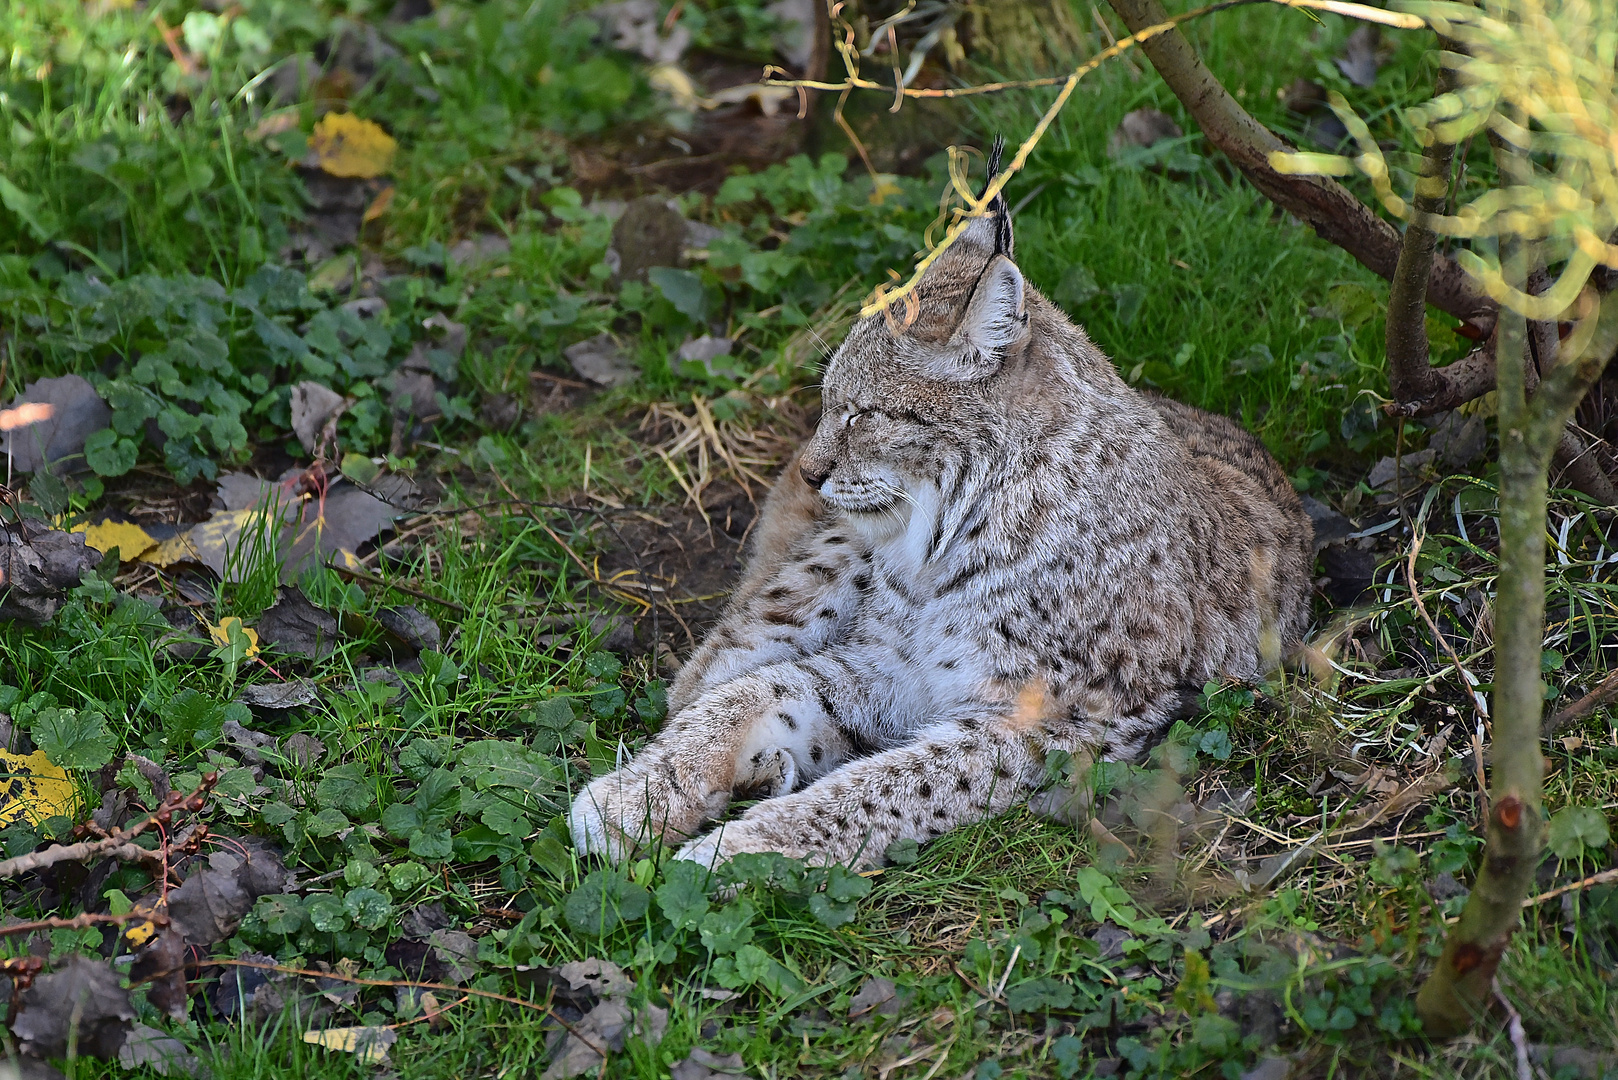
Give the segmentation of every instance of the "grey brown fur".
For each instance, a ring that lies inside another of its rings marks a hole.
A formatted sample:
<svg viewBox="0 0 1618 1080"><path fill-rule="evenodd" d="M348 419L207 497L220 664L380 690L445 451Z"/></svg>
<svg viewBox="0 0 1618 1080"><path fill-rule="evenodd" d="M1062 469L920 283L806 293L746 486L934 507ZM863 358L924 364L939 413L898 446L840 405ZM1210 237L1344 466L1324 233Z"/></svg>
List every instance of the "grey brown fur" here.
<svg viewBox="0 0 1618 1080"><path fill-rule="evenodd" d="M670 720L630 764L589 784L573 804L572 829L579 848L619 859L654 839L684 844L679 855L712 864L744 851L776 851L821 862L877 863L895 839L925 841L1026 800L1050 751L1087 749L1118 760L1138 756L1209 679L1255 677L1297 644L1307 620L1312 527L1286 477L1256 439L1228 420L1131 389L1081 329L1024 281L1012 260L1004 211L979 219L930 269L911 304L859 322L826 368L820 425L765 503L750 565L725 617L683 668L670 694ZM771 796L735 820L701 835L739 790Z"/></svg>

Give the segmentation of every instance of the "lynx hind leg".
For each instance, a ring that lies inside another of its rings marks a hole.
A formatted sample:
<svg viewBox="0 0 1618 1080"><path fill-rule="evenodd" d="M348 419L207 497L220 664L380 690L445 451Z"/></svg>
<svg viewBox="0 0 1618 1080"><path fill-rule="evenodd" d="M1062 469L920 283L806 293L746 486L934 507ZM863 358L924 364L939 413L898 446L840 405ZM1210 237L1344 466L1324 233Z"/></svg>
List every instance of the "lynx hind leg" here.
<svg viewBox="0 0 1618 1080"><path fill-rule="evenodd" d="M846 760L854 748L827 711L813 675L799 669L768 669L707 692L686 711L670 719L666 727L630 764L588 784L573 802L569 823L578 850L620 861L657 840L681 844L695 835L701 826L723 812L733 792L743 790L769 797L783 794Z"/></svg>
<svg viewBox="0 0 1618 1080"><path fill-rule="evenodd" d="M1024 799L1043 774L1043 755L1030 735L1006 725L985 726L975 731L964 727L937 730L908 745L853 761L799 792L760 803L736 820L685 846L676 856L713 867L743 852L777 852L819 864L882 865L887 848L896 840L929 841L959 826L995 816Z"/></svg>

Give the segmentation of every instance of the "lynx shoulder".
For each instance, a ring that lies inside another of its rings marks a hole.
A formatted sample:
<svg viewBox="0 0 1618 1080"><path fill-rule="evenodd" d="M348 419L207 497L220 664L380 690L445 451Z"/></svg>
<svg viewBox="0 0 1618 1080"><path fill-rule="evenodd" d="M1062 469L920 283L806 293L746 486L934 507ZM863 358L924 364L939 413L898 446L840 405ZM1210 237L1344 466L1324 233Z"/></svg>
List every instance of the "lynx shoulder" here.
<svg viewBox="0 0 1618 1080"><path fill-rule="evenodd" d="M684 667L671 692L669 722L629 765L591 782L575 801L570 822L579 847L620 859L646 843L679 843L681 856L712 864L744 851L776 851L817 861L878 862L896 839L925 841L1026 799L1055 749L1129 759L1141 753L1212 678L1258 676L1296 645L1307 624L1312 531L1295 492L1258 440L1230 420L1131 389L1081 329L1027 283L1012 258L1010 224L1003 207L975 222L924 276L905 318L873 316L855 326L824 372L822 419L765 504L750 564L726 614ZM768 796L743 815L703 834L737 791Z"/></svg>

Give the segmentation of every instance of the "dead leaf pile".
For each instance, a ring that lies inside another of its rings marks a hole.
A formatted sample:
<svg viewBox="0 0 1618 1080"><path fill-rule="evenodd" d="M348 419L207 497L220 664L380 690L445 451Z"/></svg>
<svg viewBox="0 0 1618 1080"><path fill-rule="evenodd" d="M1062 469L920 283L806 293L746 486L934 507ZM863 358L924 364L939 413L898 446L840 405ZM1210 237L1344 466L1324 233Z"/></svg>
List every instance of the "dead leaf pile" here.
<svg viewBox="0 0 1618 1080"><path fill-rule="evenodd" d="M5 530L0 537L0 617L41 626L54 616L68 590L80 585L85 572L95 570L102 562L102 552L87 545L83 535L55 530L31 532L25 536Z"/></svg>
<svg viewBox="0 0 1618 1080"><path fill-rule="evenodd" d="M668 1025L668 1010L649 1003L632 1008L626 1001L635 984L616 964L596 958L587 959L533 972L553 988L555 1001L566 1003L558 1014L575 1016L566 1028L559 1027L551 1037L552 1059L541 1080L567 1080L601 1069L607 1052L620 1052L631 1037L641 1040L649 1049L658 1046Z"/></svg>

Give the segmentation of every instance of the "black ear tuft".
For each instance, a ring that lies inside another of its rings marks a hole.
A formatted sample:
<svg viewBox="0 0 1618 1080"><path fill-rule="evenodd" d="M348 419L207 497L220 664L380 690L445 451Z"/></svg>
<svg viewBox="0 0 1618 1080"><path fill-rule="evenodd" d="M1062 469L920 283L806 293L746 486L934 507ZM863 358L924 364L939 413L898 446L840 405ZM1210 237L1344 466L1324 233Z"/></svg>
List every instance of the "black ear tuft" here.
<svg viewBox="0 0 1618 1080"><path fill-rule="evenodd" d="M1013 240L1009 208L1002 192L990 202L988 209L993 221L995 244L993 253L1011 257L1013 252ZM988 155L984 190L986 191L989 183L999 172L1005 145L1004 137L997 134Z"/></svg>

